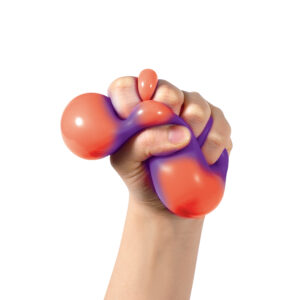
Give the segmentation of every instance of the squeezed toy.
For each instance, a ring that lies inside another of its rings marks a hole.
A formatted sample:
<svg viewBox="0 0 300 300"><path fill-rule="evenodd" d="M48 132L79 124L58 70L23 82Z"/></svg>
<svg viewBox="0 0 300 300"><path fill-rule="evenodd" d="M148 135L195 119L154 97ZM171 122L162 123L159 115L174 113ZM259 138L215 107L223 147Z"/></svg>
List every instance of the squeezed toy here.
<svg viewBox="0 0 300 300"><path fill-rule="evenodd" d="M156 73L150 69L144 69L138 77L138 91L141 99L127 119L121 119L114 110L110 98L96 93L88 93L80 95L71 101L65 109L62 116L61 125L62 135L65 143L72 152L85 159L98 159L114 153L131 137L140 131L148 127L166 124L174 124L186 126L191 131L191 140L186 147L174 153L152 157L145 162L155 190L159 198L166 208L178 216L192 218L197 218L207 214L217 207L223 196L228 165L228 154L226 148L223 152L217 162L209 166L202 153L201 148L212 126L214 119L210 118L199 138L195 137L190 127L166 105L150 99L155 91L158 80Z"/></svg>

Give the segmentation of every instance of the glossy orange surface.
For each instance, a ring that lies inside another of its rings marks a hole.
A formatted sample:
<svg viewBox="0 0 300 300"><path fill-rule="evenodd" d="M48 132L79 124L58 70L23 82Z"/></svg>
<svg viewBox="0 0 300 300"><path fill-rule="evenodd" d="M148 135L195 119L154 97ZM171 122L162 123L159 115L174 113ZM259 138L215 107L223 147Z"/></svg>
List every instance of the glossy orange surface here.
<svg viewBox="0 0 300 300"><path fill-rule="evenodd" d="M140 103L139 108L136 114L136 121L139 125L144 126L151 126L165 123L166 122L172 117L173 113L171 109L165 105L159 102L149 100Z"/></svg>
<svg viewBox="0 0 300 300"><path fill-rule="evenodd" d="M66 144L73 153L85 159L97 159L105 156L107 151L111 146L114 141L118 127L118 123L111 116L107 108L107 104L106 103L107 99L105 96L95 93L89 93L78 96L69 103L64 112L61 121L61 127L63 138Z"/></svg>
<svg viewBox="0 0 300 300"><path fill-rule="evenodd" d="M186 157L167 161L159 168L158 177L162 191L167 202L166 205L172 212L180 216L187 217L198 217L206 214L216 208L222 198L224 191L224 185L221 178L211 172L208 172L199 165L199 163L191 158Z"/></svg>
<svg viewBox="0 0 300 300"><path fill-rule="evenodd" d="M182 124L180 117L175 115L171 109L165 104L150 100L155 92L158 80L156 74L153 70L147 69L141 72L138 81L139 92L143 101L139 102L127 119L121 120L117 115L109 97L94 93L89 93L78 96L70 102L63 113L61 121L61 128L63 139L70 150L75 154L86 159L98 159L113 153L132 136L142 129L163 124ZM210 170L203 164L200 150L194 136L194 143L176 153L161 157L152 157L149 163L153 184L161 200L169 210L178 215L184 217L196 218L207 214L217 207L223 196L225 179Z"/></svg>
<svg viewBox="0 0 300 300"><path fill-rule="evenodd" d="M138 91L140 96L143 101L151 99L155 91L157 85L158 79L157 74L151 69L143 69L139 75L138 80Z"/></svg>

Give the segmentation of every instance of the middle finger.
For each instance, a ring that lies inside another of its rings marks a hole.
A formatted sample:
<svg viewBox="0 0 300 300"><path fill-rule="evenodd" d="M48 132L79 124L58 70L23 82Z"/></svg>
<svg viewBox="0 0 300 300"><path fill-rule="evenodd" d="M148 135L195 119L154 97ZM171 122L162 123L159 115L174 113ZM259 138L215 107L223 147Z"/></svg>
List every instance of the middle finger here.
<svg viewBox="0 0 300 300"><path fill-rule="evenodd" d="M152 99L155 101L160 102L165 104L171 108L175 114L179 115L181 108L182 105L184 101L184 95L182 91L167 81L165 80L160 79L157 86L156 90Z"/></svg>

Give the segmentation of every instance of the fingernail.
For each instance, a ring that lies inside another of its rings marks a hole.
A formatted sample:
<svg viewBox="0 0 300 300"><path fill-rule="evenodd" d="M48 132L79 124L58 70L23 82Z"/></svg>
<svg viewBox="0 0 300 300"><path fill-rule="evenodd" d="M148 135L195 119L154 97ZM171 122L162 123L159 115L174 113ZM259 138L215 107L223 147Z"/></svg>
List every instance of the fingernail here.
<svg viewBox="0 0 300 300"><path fill-rule="evenodd" d="M175 145L183 144L187 142L188 141L190 137L190 133L188 129L182 126L171 126L168 136L169 142Z"/></svg>

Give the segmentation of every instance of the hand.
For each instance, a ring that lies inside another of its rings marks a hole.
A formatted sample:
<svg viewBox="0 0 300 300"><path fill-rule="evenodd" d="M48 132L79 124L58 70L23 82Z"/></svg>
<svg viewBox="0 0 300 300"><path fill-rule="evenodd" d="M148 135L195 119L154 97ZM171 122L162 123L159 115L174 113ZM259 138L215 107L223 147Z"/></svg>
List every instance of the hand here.
<svg viewBox="0 0 300 300"><path fill-rule="evenodd" d="M105 299L109 300L118 299L177 299L186 300L190 298L201 232L204 218L195 219L179 217L167 211L161 203L153 189L143 162L151 156L157 155L166 152L179 150L187 145L190 139L190 131L183 126L164 125L146 129L132 138L117 152L111 156L111 162L128 187L130 198L120 249L106 294ZM166 104L178 115L180 115L190 126L197 137L199 136L211 115L213 119L213 125L202 148L203 153L208 163L213 164L219 158L225 147L229 153L232 147L230 135L230 127L221 110L205 101L198 93L182 91L164 80L159 80L157 89L152 99ZM110 85L108 93L117 112L123 118L127 118L135 106L140 101L137 91L137 77L123 77L116 80Z"/></svg>
<svg viewBox="0 0 300 300"><path fill-rule="evenodd" d="M128 188L130 196L130 201L135 205L141 205L148 210L158 211L169 214L164 208L153 189L147 172L143 163L146 160L151 156L159 155L165 152L176 151L184 147L189 143L190 137L190 133L188 129L182 126L168 125L164 125L146 129L132 138L116 153L111 156L111 163L124 181ZM212 164L217 161L225 147L229 154L232 148L232 142L230 136L231 132L231 128L222 111L205 100L199 93L182 91L170 83L164 80L159 80L156 91L152 99L167 105L191 127L196 137L200 135L211 115L213 119L213 125L203 146L202 151L208 163ZM137 90L137 77L120 77L111 83L108 90L108 94L116 111L121 118L127 118L137 103L141 102Z"/></svg>

